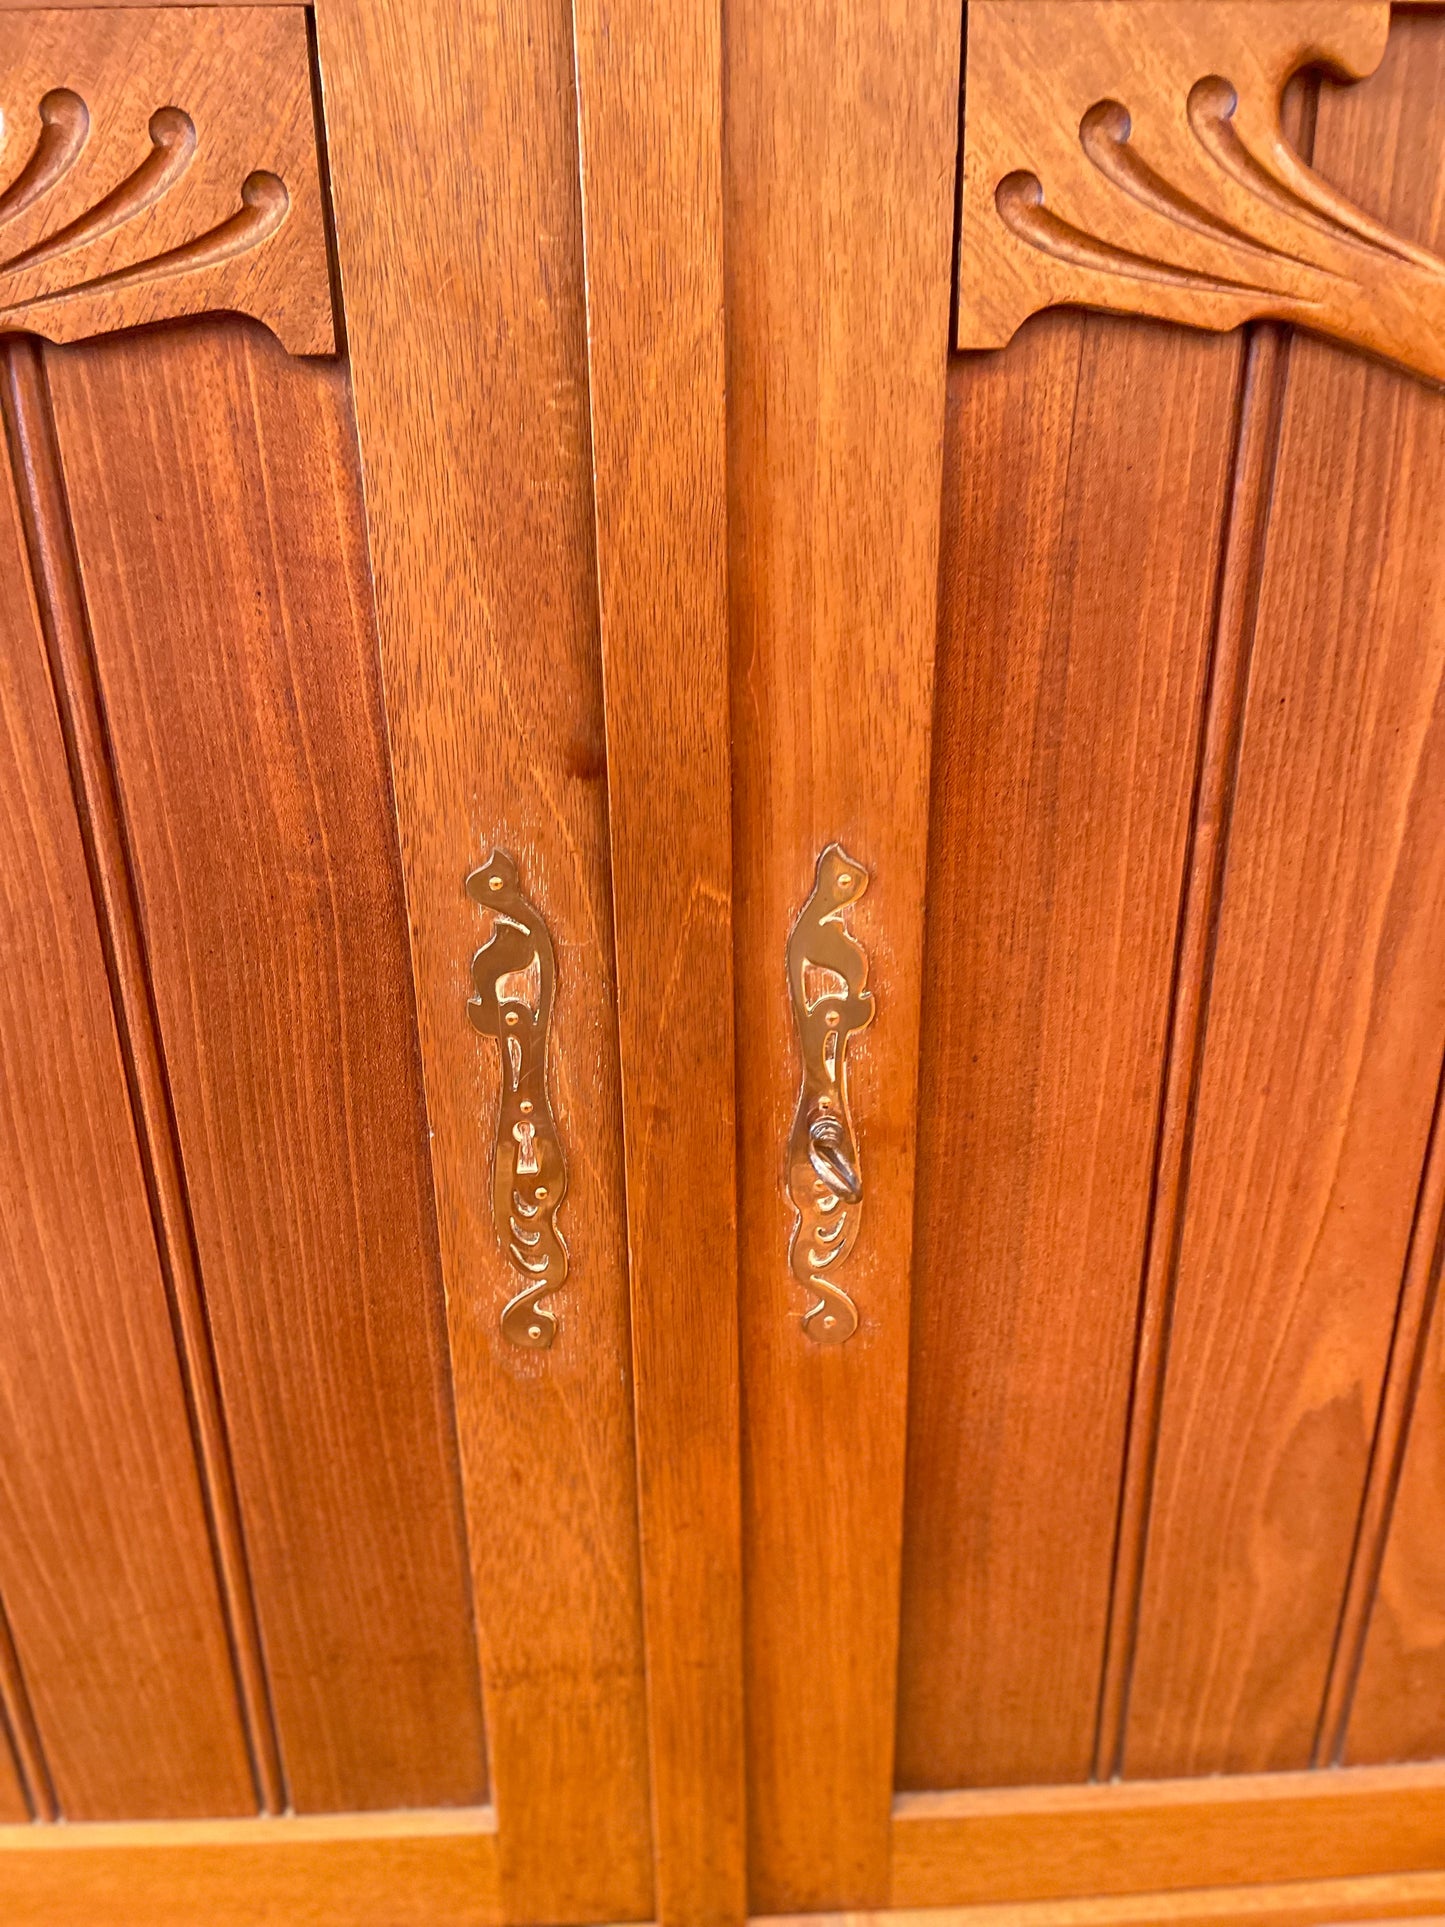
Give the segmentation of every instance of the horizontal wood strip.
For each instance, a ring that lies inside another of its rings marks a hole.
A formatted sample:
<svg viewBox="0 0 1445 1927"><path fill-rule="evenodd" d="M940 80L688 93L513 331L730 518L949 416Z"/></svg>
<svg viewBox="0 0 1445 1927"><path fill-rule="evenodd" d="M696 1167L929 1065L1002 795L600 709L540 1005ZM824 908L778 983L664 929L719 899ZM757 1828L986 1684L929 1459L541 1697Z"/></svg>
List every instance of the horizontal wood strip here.
<svg viewBox="0 0 1445 1927"><path fill-rule="evenodd" d="M113 1927L249 1927L285 1921L288 1927L488 1927L499 1919L496 1821L490 1806L303 1818L72 1825L61 1828L0 1827L0 1881L7 1927L80 1927L101 1920Z"/></svg>
<svg viewBox="0 0 1445 1927"><path fill-rule="evenodd" d="M1188 1923L1229 1923L1231 1927L1323 1927L1328 1924L1381 1919L1402 1927L1445 1915L1445 1874L1433 1873L1321 1882L1291 1882L1121 1897L1097 1897L1003 1905L806 1916L809 1927L961 1927L1188 1927ZM772 1917L766 1927L783 1927L787 1917Z"/></svg>
<svg viewBox="0 0 1445 1927"><path fill-rule="evenodd" d="M0 0L0 12L95 10L115 10L118 6L141 5L148 8L160 7L213 8L230 7L232 11L239 11L234 0L43 0L43 5L37 5L37 0ZM294 7L300 11L297 0L243 0L243 8L262 6Z"/></svg>
<svg viewBox="0 0 1445 1927"><path fill-rule="evenodd" d="M1418 1767L1370 1768L1096 1785L901 1795L894 1808L892 1898L895 1906L916 1907L1136 1893L1286 1880L1333 1880L1445 1869L1445 1763Z"/></svg>

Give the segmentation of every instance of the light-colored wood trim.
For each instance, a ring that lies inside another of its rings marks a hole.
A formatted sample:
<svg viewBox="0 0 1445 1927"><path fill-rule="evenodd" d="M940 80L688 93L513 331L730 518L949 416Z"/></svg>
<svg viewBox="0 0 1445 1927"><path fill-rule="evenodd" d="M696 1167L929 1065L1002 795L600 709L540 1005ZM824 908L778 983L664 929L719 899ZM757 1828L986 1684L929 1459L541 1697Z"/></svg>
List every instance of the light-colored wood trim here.
<svg viewBox="0 0 1445 1927"><path fill-rule="evenodd" d="M1055 1787L899 1795L894 1807L892 1897L895 1908L954 1906L1286 1881L1327 1880L1445 1870L1445 1763L1422 1765Z"/></svg>
<svg viewBox="0 0 1445 1927"><path fill-rule="evenodd" d="M1205 1780L907 1795L895 1803L895 1906L888 1910L753 1917L762 1927L1105 1927L1224 1921L1239 1927L1304 1927L1358 1920L1420 1920L1445 1916L1445 1764ZM496 1927L502 1921L495 1812L484 1807L302 1817L0 1827L0 1892L8 1927L276 1927ZM925 1875L955 1895L953 1904L923 1900Z"/></svg>
<svg viewBox="0 0 1445 1927"><path fill-rule="evenodd" d="M485 1807L331 1816L201 1821L114 1823L0 1828L0 1909L7 1927L222 1927L452 1927L491 1927L500 1920L496 1815Z"/></svg>
<svg viewBox="0 0 1445 1927"><path fill-rule="evenodd" d="M586 319L570 1L321 0L316 16L322 95L374 572L382 666L409 910L486 1711L490 1796L497 1809L501 1890L509 1921L553 1923L639 1917L653 1909L641 1591L629 1373L628 1289L587 380ZM496 847L512 854L557 948L549 1087L570 1170L559 1226L571 1252L568 1279L549 1299L560 1325L550 1350L522 1351L502 1334L499 1316L517 1281L493 1224L490 1200L499 1057L466 1020L470 962L487 932L463 880Z"/></svg>
<svg viewBox="0 0 1445 1927"><path fill-rule="evenodd" d="M725 8L727 95L724 188L727 281L729 538L734 736L740 1294L744 1395L744 1515L750 1896L764 1910L886 1901L894 1753L929 775L961 16L956 0L861 0L799 5L741 0ZM866 953L876 1017L850 1046L848 1076L864 1194L857 1238L840 1281L857 1306L859 1329L843 1344L820 1344L802 1328L809 1297L788 1269L795 1210L780 1180L802 1069L785 971L790 932L813 888L819 853L836 841L871 877L848 923Z"/></svg>
<svg viewBox="0 0 1445 1927"><path fill-rule="evenodd" d="M740 1921L745 1913L740 1454L734 1122L732 854L723 309L721 7L658 8L651 0L579 0L575 8L613 887L625 1128L638 1467L659 1919L666 1923Z"/></svg>
<svg viewBox="0 0 1445 1927"><path fill-rule="evenodd" d="M302 0L0 0L0 12L78 11L82 10L113 11L142 8L167 8L210 9L224 6L235 12L253 7L291 7L298 11L303 11Z"/></svg>
<svg viewBox="0 0 1445 1927"><path fill-rule="evenodd" d="M1228 1927L1333 1927L1354 1921L1386 1921L1402 1927L1445 1916L1445 1874L1427 1873L1353 1880L1292 1882L1137 1895L887 1912L771 1917L765 1927L802 1927L932 1927L1207 1927L1207 1923L1224 1923Z"/></svg>

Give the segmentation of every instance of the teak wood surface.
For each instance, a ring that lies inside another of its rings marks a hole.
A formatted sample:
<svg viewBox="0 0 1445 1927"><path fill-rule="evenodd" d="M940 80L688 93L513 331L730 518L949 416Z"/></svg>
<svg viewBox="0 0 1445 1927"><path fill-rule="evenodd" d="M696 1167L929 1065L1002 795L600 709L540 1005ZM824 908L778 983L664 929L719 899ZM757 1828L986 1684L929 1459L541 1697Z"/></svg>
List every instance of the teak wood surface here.
<svg viewBox="0 0 1445 1927"><path fill-rule="evenodd" d="M1253 643L1181 1243L1139 1634L1123 1757L1130 1776L1302 1767L1313 1758L1445 1047L1445 998L1438 972L1445 898L1438 854L1445 831L1439 525L1441 399L1416 381L1304 339L1292 350ZM1438 176L1423 135L1445 108L1445 41L1438 18L1401 21L1379 77L1359 88L1324 91L1315 154L1346 186L1371 181L1401 231L1442 239Z"/></svg>
<svg viewBox="0 0 1445 1927"><path fill-rule="evenodd" d="M246 1813L256 1799L240 1719L144 1173L129 1107L125 1065L108 992L108 967L51 679L57 610L48 602L43 628L28 559L51 498L16 430L13 350L0 352L10 459L0 471L0 820L3 831L3 1103L0 1107L4 1269L0 1316L0 1584L9 1629L0 1639L0 1693L26 1765L29 1799L42 1818Z"/></svg>
<svg viewBox="0 0 1445 1927"><path fill-rule="evenodd" d="M605 677L608 791L624 1117L638 1474L658 1921L727 1924L746 1912L739 1379L735 1170L732 862L723 273L721 10L657 9L650 0L583 0L575 7L601 634Z"/></svg>
<svg viewBox="0 0 1445 1927"><path fill-rule="evenodd" d="M1279 105L1287 80L1305 66L1357 79L1375 70L1390 31L1391 8L1382 0L1063 0L971 0L956 339L961 349L999 348L1029 314L1049 305L1085 305L1222 330L1259 317L1290 321L1440 380L1445 374L1445 259L1377 213L1368 185L1352 195L1324 163L1315 174L1280 125Z"/></svg>
<svg viewBox="0 0 1445 1927"><path fill-rule="evenodd" d="M886 1896L893 1749L923 902L948 304L951 189L957 136L959 32L953 0L859 0L780 7L771 0L740 0L726 9L725 201L737 995L750 1901L756 1911L882 1903ZM855 1044L849 1072L865 1190L861 1229L844 1278L861 1323L847 1344L821 1347L801 1330L806 1298L787 1267L793 1212L780 1181L800 1074L784 968L789 929L812 889L818 853L835 840L871 874L851 930L867 951L877 1019Z"/></svg>
<svg viewBox="0 0 1445 1927"><path fill-rule="evenodd" d="M39 307L79 333L221 306L256 310L74 347L0 344L10 462L0 492L0 906L6 915L0 1146L23 1186L1 1187L0 1528L0 1913L26 1927L628 1923L710 1927L762 1917L946 1927L1188 1921L1306 1923L1445 1915L1445 1765L1386 1763L1445 1752L1445 1404L1437 1270L1445 1207L1442 397L1417 379L1269 321L1221 338L1218 304L1144 300L1145 316L1037 315L1000 354L949 358L980 289L969 200L952 273L957 160L1027 123L1078 170L1102 17L1129 54L1129 123L1089 121L1096 152L1144 154L1181 97L1141 91L1226 45L1245 133L1269 124L1283 77L1311 49L1370 79L1294 90L1287 139L1398 245L1406 295L1374 259L1334 332L1432 368L1427 249L1444 243L1445 18L1373 0L972 0L968 71L1010 77L960 126L956 0L745 0L676 15L632 0L318 0L313 47L302 8L13 12L0 0L0 102L72 47L107 169L156 110L214 101L179 183L115 228L77 170L16 247L72 221L99 262L181 217L182 190L275 129L297 181L285 274L223 266ZM554 1348L517 1351L497 1321L515 1287L488 1195L500 1059L466 1022L470 958L491 930L463 880L496 847L512 855L557 944L553 1099L571 1168ZM820 848L839 840L871 873L852 920L878 1010L851 1057L865 1203L845 1279L862 1324L846 1346L813 1344L789 1270L784 1158L799 1073L783 962ZM184 127L151 123L154 187Z"/></svg>
<svg viewBox="0 0 1445 1927"><path fill-rule="evenodd" d="M1174 968L1175 933L1215 612L1213 592L1241 362L1241 345L1099 317L1049 315L1030 323L1005 356L956 360L950 373L943 534L920 1111L931 1122L920 1161L899 1713L899 1786L929 1788L1085 1779L1091 1771L1129 1392L1129 1374Z"/></svg>
<svg viewBox="0 0 1445 1927"><path fill-rule="evenodd" d="M49 352L48 373L109 742L117 777L229 1431L289 1803L301 1812L474 1802L485 1796L485 1765L402 891L384 738L349 387L339 365L296 360L253 324L221 319L195 329Z"/></svg>
<svg viewBox="0 0 1445 1927"><path fill-rule="evenodd" d="M650 1918L653 1882L627 1302L628 1286L577 139L570 10L560 5L454 7L442 0L400 10L379 0L323 0L317 18L322 91L363 467L425 1072L504 1908L512 1922ZM496 846L511 853L555 940L552 1100L571 1169L560 1225L571 1255L553 1348L521 1353L501 1335L497 1315L516 1285L492 1226L489 1191L499 1065L466 1020L470 959L488 933L463 879Z"/></svg>
<svg viewBox="0 0 1445 1927"><path fill-rule="evenodd" d="M126 6L109 10L0 11L0 109L6 134L0 202L0 329L25 329L57 342L225 308L258 316L297 354L330 354L336 345L306 17L301 7L212 6L198 12Z"/></svg>

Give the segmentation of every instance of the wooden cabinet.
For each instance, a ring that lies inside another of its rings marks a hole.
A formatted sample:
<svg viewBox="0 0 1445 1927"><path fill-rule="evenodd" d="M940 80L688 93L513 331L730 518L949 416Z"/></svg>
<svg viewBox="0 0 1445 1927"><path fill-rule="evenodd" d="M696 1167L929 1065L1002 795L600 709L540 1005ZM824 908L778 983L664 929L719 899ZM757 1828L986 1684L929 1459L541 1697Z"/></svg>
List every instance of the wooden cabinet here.
<svg viewBox="0 0 1445 1927"><path fill-rule="evenodd" d="M635 0L28 7L0 4L0 1851L0 1919L27 1927L510 1927L854 1913L984 1923L1308 1922L1445 1916L1445 1365L1438 1297L1445 1035L1445 10L1340 0L753 0L686 9Z"/></svg>

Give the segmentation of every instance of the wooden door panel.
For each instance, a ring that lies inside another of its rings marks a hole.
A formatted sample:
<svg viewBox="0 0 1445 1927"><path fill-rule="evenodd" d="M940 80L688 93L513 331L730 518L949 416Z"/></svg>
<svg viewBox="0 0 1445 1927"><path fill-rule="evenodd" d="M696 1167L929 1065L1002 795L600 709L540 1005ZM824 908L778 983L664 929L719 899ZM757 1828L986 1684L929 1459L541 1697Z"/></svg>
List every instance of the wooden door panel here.
<svg viewBox="0 0 1445 1927"><path fill-rule="evenodd" d="M1366 1564L1366 1583L1376 1582L1357 1679L1343 1682L1349 1699L1343 1754L1350 1764L1445 1757L1445 1405L1445 1326L1438 1304L1439 1183L1427 1172L1415 1235L1423 1243L1417 1261L1426 1278L1425 1337L1418 1367L1408 1354L1392 1357L1391 1374L1404 1384L1406 1436L1393 1464L1371 1466L1375 1478L1399 1478L1391 1509L1388 1490L1381 1523L1388 1534L1377 1565ZM1419 156L1439 152L1440 129L1445 127L1445 19L1403 22L1409 67L1396 83L1398 119L1373 127L1423 190L1437 174ZM1418 458L1445 429L1445 406L1437 396L1420 399L1418 420L1408 425L1409 447L1417 457L1400 479L1424 506L1439 485L1440 464L1433 454ZM1417 598L1415 620L1421 630L1438 628L1441 617L1440 548L1436 541L1416 560L1409 586ZM1438 1173L1444 1147L1438 1101L1431 1159Z"/></svg>
<svg viewBox="0 0 1445 1927"><path fill-rule="evenodd" d="M385 746L348 380L339 363L297 361L252 323L220 321L48 353L50 385L229 1428L287 1788L299 1811L475 1802L484 1792L483 1746L403 901Z"/></svg>
<svg viewBox="0 0 1445 1927"><path fill-rule="evenodd" d="M67 1819L243 1814L255 1804L167 1301L127 1093L108 976L9 467L0 478L0 962L0 1035L5 1073L0 1089L0 1568L0 1588L43 1751L42 1774ZM42 1813L53 1806L47 1784L31 1789Z"/></svg>
<svg viewBox="0 0 1445 1927"><path fill-rule="evenodd" d="M1345 1738L1344 1758L1350 1765L1445 1757L1445 1491L1445 1325L1437 1305L1424 1355L1419 1389Z"/></svg>
<svg viewBox="0 0 1445 1927"><path fill-rule="evenodd" d="M1306 1766L1313 1755L1445 1043L1445 865L1445 540L1438 510L1445 479L1445 403L1421 383L1303 338L1291 353L1194 1136L1125 1759L1131 1776ZM1438 248L1445 237L1438 156L1445 119L1445 22L1401 17L1379 76L1356 89L1323 92L1315 157L1324 173L1403 232Z"/></svg>
<svg viewBox="0 0 1445 1927"><path fill-rule="evenodd" d="M1052 315L1030 325L1005 355L955 360L950 377L920 1110L925 1121L919 1177L899 1711L899 1785L920 1788L1086 1779L1091 1770L1176 935L1241 365L1240 343L1101 318Z"/></svg>

